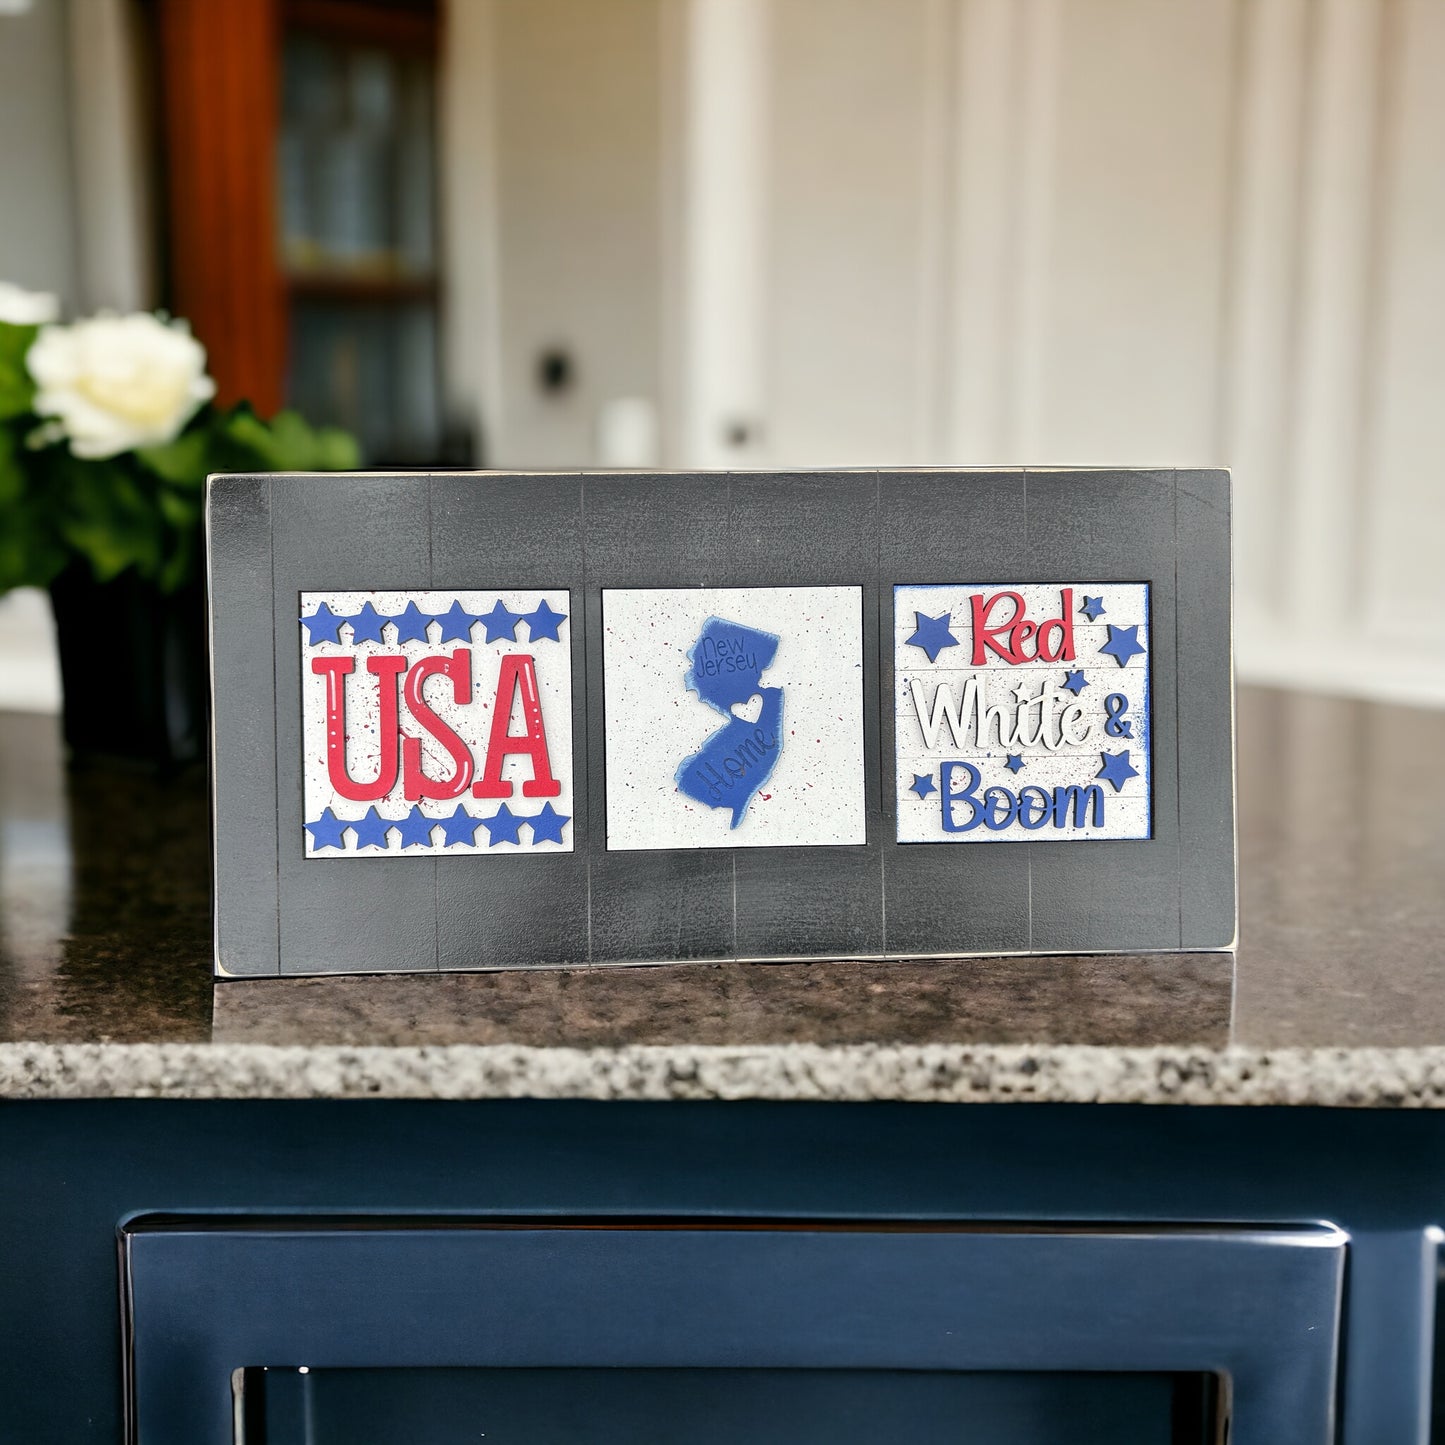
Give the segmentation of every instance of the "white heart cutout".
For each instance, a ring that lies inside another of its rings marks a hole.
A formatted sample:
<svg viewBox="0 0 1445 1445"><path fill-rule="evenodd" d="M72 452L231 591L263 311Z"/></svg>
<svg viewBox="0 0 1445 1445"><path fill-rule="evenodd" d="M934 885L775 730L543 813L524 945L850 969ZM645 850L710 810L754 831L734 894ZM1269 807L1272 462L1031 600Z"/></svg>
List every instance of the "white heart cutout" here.
<svg viewBox="0 0 1445 1445"><path fill-rule="evenodd" d="M733 716L738 719L750 723L756 723L760 717L763 705L763 700L760 694L755 694L745 702L734 704L730 710Z"/></svg>

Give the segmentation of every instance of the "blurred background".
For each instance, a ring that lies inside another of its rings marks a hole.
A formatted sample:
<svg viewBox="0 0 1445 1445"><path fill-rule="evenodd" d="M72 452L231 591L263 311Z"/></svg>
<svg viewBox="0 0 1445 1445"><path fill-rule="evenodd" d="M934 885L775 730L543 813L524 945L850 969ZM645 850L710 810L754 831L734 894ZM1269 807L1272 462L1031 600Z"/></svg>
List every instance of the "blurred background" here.
<svg viewBox="0 0 1445 1445"><path fill-rule="evenodd" d="M1445 3L1435 0L341 0L0 0L0 280L59 294L66 313L159 306L191 319L225 403L247 397L266 415L284 404L356 432L371 466L786 467L1025 464L1229 465L1235 472L1237 657L1241 677L1383 698L1445 702ZM59 704L44 596L29 592L0 603L0 707L50 709Z"/></svg>

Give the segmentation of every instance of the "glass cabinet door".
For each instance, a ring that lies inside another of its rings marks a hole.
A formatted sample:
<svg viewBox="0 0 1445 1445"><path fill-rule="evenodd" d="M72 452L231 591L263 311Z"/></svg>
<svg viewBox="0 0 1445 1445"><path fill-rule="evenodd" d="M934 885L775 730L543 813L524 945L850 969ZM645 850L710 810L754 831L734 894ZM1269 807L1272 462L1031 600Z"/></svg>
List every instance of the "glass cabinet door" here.
<svg viewBox="0 0 1445 1445"><path fill-rule="evenodd" d="M343 25L335 31L294 30L286 36L282 61L282 109L277 158L279 248L287 295L289 346L287 401L314 422L344 426L358 436L369 465L429 465L440 461L443 448L438 357L438 271L435 238L436 59L426 44L387 48L363 35L349 36ZM346 8L326 12L344 20Z"/></svg>

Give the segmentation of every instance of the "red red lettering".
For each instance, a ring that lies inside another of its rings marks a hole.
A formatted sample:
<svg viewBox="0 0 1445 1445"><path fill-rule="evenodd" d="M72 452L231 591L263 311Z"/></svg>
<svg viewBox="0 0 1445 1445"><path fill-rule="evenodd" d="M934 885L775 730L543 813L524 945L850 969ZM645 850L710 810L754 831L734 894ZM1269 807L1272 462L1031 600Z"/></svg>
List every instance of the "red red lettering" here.
<svg viewBox="0 0 1445 1445"><path fill-rule="evenodd" d="M1025 618L1025 601L1017 591L1002 591L987 598L977 593L971 599L973 638L972 666L979 667L986 664L986 651L990 650L1013 666L1032 660L1051 662L1074 661L1072 588L1061 590L1062 616L1036 623ZM994 627L989 624L995 605L1006 599L1013 603L1013 612L1007 619ZM1034 644L1032 654L1026 649L1031 640Z"/></svg>
<svg viewBox="0 0 1445 1445"><path fill-rule="evenodd" d="M562 787L552 776L533 657L525 654L513 654L502 657L487 754L483 777L472 787L474 796L482 798L507 798L512 796L512 784L502 779L501 773L504 757L515 754L525 754L531 758L533 778L522 785L524 797L557 797ZM521 695L525 735L513 735L508 731L513 702L519 687Z"/></svg>
<svg viewBox="0 0 1445 1445"><path fill-rule="evenodd" d="M1071 588L1063 588L1061 592L1061 617L1038 623L1038 641L1037 656L1045 662L1073 661L1075 657L1073 638L1073 593ZM1052 647L1048 638L1057 630L1057 645Z"/></svg>
<svg viewBox="0 0 1445 1445"><path fill-rule="evenodd" d="M395 785L398 771L398 689L395 680L407 665L405 657L380 656L367 659L367 670L379 679L379 717L378 736L380 755L377 778L371 783L356 783L350 776L347 759L345 677L353 671L354 658L347 656L313 658L312 671L327 678L327 764L331 786L341 796L352 801L371 802L385 797Z"/></svg>
<svg viewBox="0 0 1445 1445"><path fill-rule="evenodd" d="M472 699L470 649L457 648L450 657L442 655L420 659L407 674L403 689L408 708L414 719L444 747L453 761L453 769L449 777L440 780L427 777L422 768L422 743L419 738L402 735L402 754L404 794L408 800L456 798L464 793L471 783L474 772L473 758L465 742L424 700L423 689L428 678L439 674L451 680L454 701L461 706Z"/></svg>
<svg viewBox="0 0 1445 1445"><path fill-rule="evenodd" d="M985 600L981 594L975 594L971 599L973 626L973 645L972 666L979 667L986 664L985 649L990 649L1013 666L1026 660L1017 633L1022 628L1028 628L1022 641L1033 634L1033 624L1024 623L1025 602L1020 593L1013 591L1003 591ZM1003 599L1011 599L1015 610L1006 622L991 628L987 624L995 605ZM1001 645L997 639L1000 632L1008 635L1008 646Z"/></svg>

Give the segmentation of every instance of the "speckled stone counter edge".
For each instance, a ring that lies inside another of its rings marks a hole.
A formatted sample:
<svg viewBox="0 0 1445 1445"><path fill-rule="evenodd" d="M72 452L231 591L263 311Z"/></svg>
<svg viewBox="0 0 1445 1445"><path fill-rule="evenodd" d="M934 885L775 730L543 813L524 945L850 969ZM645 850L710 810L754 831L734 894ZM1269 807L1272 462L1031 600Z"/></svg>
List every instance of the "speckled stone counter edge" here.
<svg viewBox="0 0 1445 1445"><path fill-rule="evenodd" d="M1445 1049L1230 1049L989 1046L637 1046L589 1050L498 1045L419 1047L284 1047L243 1044L13 1044L0 1045L0 1098L391 1099L786 1100L805 1102L1078 1103L1445 1108Z"/></svg>

